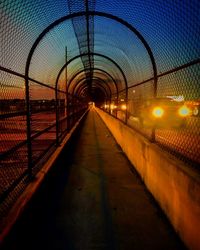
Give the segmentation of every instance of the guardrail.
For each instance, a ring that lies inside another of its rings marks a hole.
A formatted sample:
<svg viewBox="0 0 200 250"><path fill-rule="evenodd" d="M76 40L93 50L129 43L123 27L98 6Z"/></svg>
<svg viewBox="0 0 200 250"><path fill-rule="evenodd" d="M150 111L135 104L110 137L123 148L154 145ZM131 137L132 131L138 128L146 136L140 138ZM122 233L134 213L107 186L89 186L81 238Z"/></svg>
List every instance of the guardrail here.
<svg viewBox="0 0 200 250"><path fill-rule="evenodd" d="M82 100L74 96L70 96L67 92L39 82L30 78L29 90L30 94L27 100L26 89L23 84L25 80L25 76L16 72L1 67L0 70L2 78L1 84L3 97L0 101L0 130L1 134L0 149L0 216L3 218L30 181L31 181L53 151L57 148L64 138L88 107L88 104L83 102ZM37 96L32 96L32 91L37 92ZM8 83L13 85L8 89ZM43 92L49 92L47 97ZM16 92L14 86L18 87ZM27 103L29 107L27 111ZM28 123L30 127L28 130ZM56 98L57 91L57 100Z"/></svg>
<svg viewBox="0 0 200 250"><path fill-rule="evenodd" d="M191 62L158 75L156 97L154 92L155 88L153 78L135 84L121 91L117 94L113 95L100 107L105 111L120 120L146 137L151 141L157 143L164 149L173 154L191 166L198 167L200 163L200 104L199 93L198 72L200 68L200 59ZM157 119L154 117L150 117L154 107L162 108L163 115L162 119ZM184 113L182 114L178 114L179 111ZM169 97L168 95L170 91L171 95ZM182 108L182 111L178 110Z"/></svg>

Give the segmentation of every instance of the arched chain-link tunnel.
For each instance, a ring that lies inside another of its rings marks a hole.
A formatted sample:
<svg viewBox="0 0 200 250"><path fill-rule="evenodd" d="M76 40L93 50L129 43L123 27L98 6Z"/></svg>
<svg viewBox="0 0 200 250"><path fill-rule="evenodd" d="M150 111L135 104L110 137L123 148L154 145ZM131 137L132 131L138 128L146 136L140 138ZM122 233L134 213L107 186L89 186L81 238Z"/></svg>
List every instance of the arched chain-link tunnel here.
<svg viewBox="0 0 200 250"><path fill-rule="evenodd" d="M1 155L0 180L0 215L5 216L12 205L31 179L42 167L44 162L60 144L76 123L88 109L90 103L94 102L97 107L118 119L132 129L191 167L199 171L200 157L200 89L199 77L200 67L200 2L195 0L189 1L157 1L149 0L145 1L135 0L124 1L116 0L109 1L97 0L61 0L57 1L49 0L2 0L0 4L0 80L1 91L0 106Z"/></svg>

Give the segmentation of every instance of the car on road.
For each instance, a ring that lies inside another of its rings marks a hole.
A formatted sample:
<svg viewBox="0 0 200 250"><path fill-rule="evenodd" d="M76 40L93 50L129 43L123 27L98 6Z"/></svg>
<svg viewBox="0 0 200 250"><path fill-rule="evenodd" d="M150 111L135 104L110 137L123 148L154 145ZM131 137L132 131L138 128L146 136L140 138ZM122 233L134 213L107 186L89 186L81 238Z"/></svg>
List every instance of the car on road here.
<svg viewBox="0 0 200 250"><path fill-rule="evenodd" d="M141 126L145 127L166 128L181 128L185 126L187 117L192 115L192 111L191 110L184 102L185 101L177 101L171 98L153 98L138 103L137 106L135 115L137 116L141 125Z"/></svg>

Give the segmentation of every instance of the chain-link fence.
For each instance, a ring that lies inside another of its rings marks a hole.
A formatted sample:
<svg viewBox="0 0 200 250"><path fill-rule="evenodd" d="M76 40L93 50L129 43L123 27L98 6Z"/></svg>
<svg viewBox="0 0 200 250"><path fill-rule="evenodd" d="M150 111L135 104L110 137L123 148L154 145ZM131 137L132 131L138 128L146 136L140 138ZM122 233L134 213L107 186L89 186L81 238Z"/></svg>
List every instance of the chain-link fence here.
<svg viewBox="0 0 200 250"><path fill-rule="evenodd" d="M91 100L96 101L103 109L166 150L193 166L200 164L200 90L199 86L200 58L200 36L199 15L200 1L168 1L150 0L146 1L136 0L125 1L115 0L110 1L96 0L59 1L49 0L22 1L8 0L2 0L0 4L0 81L1 90L0 105L1 156L0 179L0 216L5 213L27 184L27 177L36 173L42 164L64 137L87 108L87 103Z"/></svg>
<svg viewBox="0 0 200 250"><path fill-rule="evenodd" d="M125 91L120 92L118 96L113 95L111 100L112 104L110 105L106 103L101 107L112 115L126 123L129 126L141 133L153 142L158 144L164 149L175 155L180 159L184 161L191 166L197 167L200 163L200 92L199 83L200 61L196 60L186 65L182 65L182 67L176 68L169 72L158 75L158 79L156 97L155 96L155 84L153 80L148 81L128 88L128 98L126 102ZM118 99L118 103L114 101Z"/></svg>
<svg viewBox="0 0 200 250"><path fill-rule="evenodd" d="M80 99L69 96L67 101L66 91L61 90L57 90L57 101L55 98L56 89L41 83L41 84L32 80L29 81L29 95L27 100L24 77L15 76L15 72L6 72L6 69L1 68L1 85L2 89L1 96L0 115L1 145L0 188L0 213L2 217L6 214L8 210L18 196L24 189L29 182L30 178L35 175L48 155L52 153L58 143L60 143L66 134L73 126L87 108L87 105L83 103L80 106ZM29 112L27 112L27 101L29 106ZM27 127L27 126L30 126L30 132Z"/></svg>

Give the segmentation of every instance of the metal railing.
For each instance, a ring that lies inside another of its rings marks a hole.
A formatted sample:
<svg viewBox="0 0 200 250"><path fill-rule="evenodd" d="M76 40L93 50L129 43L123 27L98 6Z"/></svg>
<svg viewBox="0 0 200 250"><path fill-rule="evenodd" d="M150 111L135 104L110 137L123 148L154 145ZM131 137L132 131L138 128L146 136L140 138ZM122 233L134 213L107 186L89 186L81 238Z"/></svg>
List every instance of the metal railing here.
<svg viewBox="0 0 200 250"><path fill-rule="evenodd" d="M73 126L86 110L88 105L79 98L66 93L66 91L60 90L41 82L29 78L29 97L27 101L25 85L24 87L25 76L6 68L0 67L1 79L1 88L6 90L1 92L3 97L0 101L0 130L1 134L0 151L0 213L1 217L5 216L8 210L35 175L39 171L49 155L53 152ZM28 122L30 122L30 129L27 129ZM27 102L29 102L29 110L27 110ZM14 90L17 85L18 91ZM12 84L9 89L8 84Z"/></svg>
<svg viewBox="0 0 200 250"><path fill-rule="evenodd" d="M164 149L173 154L191 166L198 167L200 163L200 102L198 73L200 70L200 59L198 59L158 75L156 98L154 93L155 87L155 83L153 78L151 78L136 84L128 87L128 97L126 100L126 89L123 90L115 94L102 105L102 109L145 136L151 141L158 144ZM156 100L160 100L160 104L163 100L167 101L167 107L173 100L175 104L174 110L170 111L170 115L175 117L177 114L175 113L176 107L184 106L188 107L190 114L186 117L175 120L169 118L163 118L163 124L159 125L159 121L151 124L143 124L148 119L147 115L148 105L144 106L148 102L152 103ZM171 93L169 97L169 92Z"/></svg>
<svg viewBox="0 0 200 250"><path fill-rule="evenodd" d="M0 181L0 215L3 216L41 166L42 164L61 141L87 107L87 103L78 97L89 89L90 95L94 89L105 94L105 102L102 108L151 140L193 166L200 164L200 130L199 105L200 101L199 82L200 63L199 56L199 1L181 1L178 5L176 1L138 1L136 5L133 1L105 1L99 0L97 4L95 0L77 1L31 1L25 2L12 0L1 2L0 42L2 49L0 55L1 92L0 107L1 156ZM183 126L171 127L146 126L143 121L145 111L144 105L151 100L169 98L182 97L182 102L192 110L192 114L184 120Z"/></svg>

